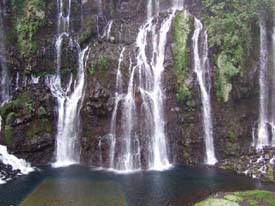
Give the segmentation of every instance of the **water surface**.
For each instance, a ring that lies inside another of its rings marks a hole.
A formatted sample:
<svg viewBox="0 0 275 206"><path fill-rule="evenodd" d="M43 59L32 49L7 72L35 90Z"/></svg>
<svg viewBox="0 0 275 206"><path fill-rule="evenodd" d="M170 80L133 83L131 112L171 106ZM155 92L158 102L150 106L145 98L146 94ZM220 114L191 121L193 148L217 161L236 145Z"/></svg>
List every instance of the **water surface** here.
<svg viewBox="0 0 275 206"><path fill-rule="evenodd" d="M202 168L176 167L166 171L161 172L155 171L150 171L127 174L118 174L110 172L94 170L90 168L78 166L72 166L65 168L43 168L26 176L22 176L4 185L0 185L0 206L12 205L29 206L122 206L180 206L189 205L217 191L227 191L246 190L259 188L275 190L275 187L271 185L263 185L259 182L244 176L233 173L212 168Z"/></svg>

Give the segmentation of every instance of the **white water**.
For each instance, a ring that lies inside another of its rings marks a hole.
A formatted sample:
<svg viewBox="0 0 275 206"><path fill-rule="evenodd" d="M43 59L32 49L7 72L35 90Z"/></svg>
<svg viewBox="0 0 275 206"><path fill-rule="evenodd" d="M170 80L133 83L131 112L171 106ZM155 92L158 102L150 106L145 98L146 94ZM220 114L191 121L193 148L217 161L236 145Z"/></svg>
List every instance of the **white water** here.
<svg viewBox="0 0 275 206"><path fill-rule="evenodd" d="M105 27L102 36L101 34L101 39L107 38L105 39L108 41L109 41L111 37L111 31L113 23L114 23L113 20L110 20Z"/></svg>
<svg viewBox="0 0 275 206"><path fill-rule="evenodd" d="M114 160L116 143L117 116L118 106L120 102L123 98L123 94L122 85L123 83L121 69L121 65L123 61L125 49L125 46L121 51L119 58L119 60L116 78L116 87L115 100L115 104L114 109L112 115L110 133L110 142L111 140L110 149L110 153L109 160L110 158L109 168L114 168L115 166ZM121 162L121 160L117 160L120 162Z"/></svg>
<svg viewBox="0 0 275 206"><path fill-rule="evenodd" d="M275 22L274 22L272 38L272 53L273 51L272 57L273 61L272 70L272 75L273 79L272 86L272 106L271 104L272 109L271 118L271 122L272 136L272 146L274 146L275 148Z"/></svg>
<svg viewBox="0 0 275 206"><path fill-rule="evenodd" d="M266 24L262 19L260 22L260 66L259 74L260 96L260 101L259 116L259 120L257 138L256 147L259 149L269 145L268 128L267 129L268 117L268 84L267 80L268 60L267 35L267 31Z"/></svg>
<svg viewBox="0 0 275 206"><path fill-rule="evenodd" d="M8 153L7 148L6 146L0 145L0 161L7 165L11 165L13 170L20 170L22 174L27 174L35 170L33 169L35 168L30 167L32 166L24 160L23 159L19 159L15 156Z"/></svg>
<svg viewBox="0 0 275 206"><path fill-rule="evenodd" d="M70 22L71 4L71 0L69 0L66 8L64 8L64 4L63 0L58 0L58 36L56 42L57 60L56 75L48 78L47 83L50 88L53 95L57 99L58 105L58 118L56 140L56 158L55 163L52 165L56 167L61 167L71 165L79 162L79 150L78 146L79 124L79 117L80 109L82 105L83 98L85 90L85 64L87 57L89 53L87 48L81 50L80 46L70 36ZM66 88L62 88L62 83L60 74L61 66L62 51L63 41L65 38L69 38L71 44L78 48L78 66L76 78L74 80L72 73L69 81L65 87Z"/></svg>
<svg viewBox="0 0 275 206"><path fill-rule="evenodd" d="M161 78L164 70L165 48L167 39L167 35L172 23L173 18L177 9L183 9L183 1L173 2L173 7L168 13L167 17L161 22L159 21L160 5L160 1L153 1L149 0L147 6L147 22L140 27L136 42L137 51L135 64L133 66L130 58L130 61L128 87L127 92L123 94L122 87L123 81L121 71L121 65L125 52L122 48L119 59L116 82L116 87L115 104L112 117L110 132L110 143L109 168L117 171L130 172L142 169L144 166L146 169L161 170L166 169L170 167L166 138L164 129L163 104L164 95L163 95ZM117 115L119 106L122 111L120 122L122 126L122 132L117 131ZM143 150L145 154L146 165L142 165L141 160ZM143 145L140 143L146 141ZM143 148L145 144L147 148Z"/></svg>
<svg viewBox="0 0 275 206"><path fill-rule="evenodd" d="M0 105L2 105L10 99L10 79L8 69L6 62L5 53L6 52L5 45L4 23L3 21L4 15L4 8L0 8L0 60L1 78L1 86L0 90L1 94L0 99Z"/></svg>
<svg viewBox="0 0 275 206"><path fill-rule="evenodd" d="M194 68L200 88L203 114L204 138L205 142L206 154L206 161L205 159L206 164L213 165L218 162L215 156L215 152L213 138L213 133L212 118L211 109L210 90L211 86L210 83L210 79L208 79L210 72L210 68L208 56L208 43L207 32L203 30L203 26L200 20L195 17L195 29L192 40L193 41L194 63Z"/></svg>
<svg viewBox="0 0 275 206"><path fill-rule="evenodd" d="M176 8L178 10L182 10L184 7L184 0L174 0L173 3L174 8Z"/></svg>

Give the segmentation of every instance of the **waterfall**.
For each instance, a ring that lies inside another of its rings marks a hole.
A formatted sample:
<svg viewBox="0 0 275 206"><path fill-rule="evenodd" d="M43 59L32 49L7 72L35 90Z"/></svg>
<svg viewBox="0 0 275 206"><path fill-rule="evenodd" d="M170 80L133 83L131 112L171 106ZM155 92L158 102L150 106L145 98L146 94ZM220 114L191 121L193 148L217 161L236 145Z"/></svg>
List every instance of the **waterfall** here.
<svg viewBox="0 0 275 206"><path fill-rule="evenodd" d="M99 16L102 16L103 14L103 9L102 0L96 0L97 8L98 11L97 12Z"/></svg>
<svg viewBox="0 0 275 206"><path fill-rule="evenodd" d="M111 36L111 31L113 23L113 20L110 20L107 24L105 28L104 27L104 31L102 35L101 34L101 39L107 38L105 39L108 41L109 41Z"/></svg>
<svg viewBox="0 0 275 206"><path fill-rule="evenodd" d="M164 124L165 124L163 111L164 101L163 103L164 95L162 89L162 74L164 70L165 49L167 40L167 36L177 9L183 9L183 1L181 0L173 3L172 9L169 10L167 15L161 22L159 17L160 9L160 2L156 1L148 0L147 7L147 21L140 27L136 42L137 52L135 55L135 61L130 60L128 86L127 91L123 92L122 85L125 80L122 78L121 67L124 58L125 48L122 49L119 58L116 79L116 87L115 102L111 121L110 138L109 168L120 171L128 171L139 170L143 168L149 169L160 170L166 169L170 167ZM122 115L117 115L120 107ZM117 125L121 123L121 128Z"/></svg>
<svg viewBox="0 0 275 206"><path fill-rule="evenodd" d="M67 1L66 7L64 7L65 3L61 0L58 0L58 36L56 40L57 62L56 71L56 75L48 77L47 83L51 90L53 96L56 97L58 104L58 118L56 140L56 159L53 165L56 167L65 166L79 162L79 150L78 146L79 124L79 115L85 91L85 64L87 57L89 54L88 47L82 50L77 42L72 39L70 35L70 22L71 4L71 0ZM69 38L70 43L78 48L78 66L76 78L74 80L72 74L65 88L62 87L61 78L61 68L62 48L64 38Z"/></svg>
<svg viewBox="0 0 275 206"><path fill-rule="evenodd" d="M260 66L259 75L260 97L259 118L258 130L256 146L259 150L260 149L265 146L269 146L269 139L267 123L268 123L268 84L267 79L268 61L267 34L266 22L262 19L261 18L260 25Z"/></svg>
<svg viewBox="0 0 275 206"><path fill-rule="evenodd" d="M184 0L173 0L173 4L174 8L176 8L178 10L182 10L184 7Z"/></svg>
<svg viewBox="0 0 275 206"><path fill-rule="evenodd" d="M10 79L8 69L6 62L5 53L6 52L5 45L4 23L3 21L4 15L4 3L3 1L2 6L0 3L1 8L0 9L0 60L1 78L1 91L0 101L0 105L2 105L10 99Z"/></svg>
<svg viewBox="0 0 275 206"><path fill-rule="evenodd" d="M114 164L114 160L116 141L116 136L117 118L117 114L119 103L122 100L123 96L122 84L123 84L122 80L121 65L123 61L125 49L125 47L122 48L119 58L119 61L117 70L116 81L116 87L115 100L115 104L114 109L112 115L111 122L110 135L111 133L110 139L111 137L110 156L109 155L110 162L109 167L112 168L114 168L115 162ZM120 160L119 162L121 162Z"/></svg>
<svg viewBox="0 0 275 206"><path fill-rule="evenodd" d="M194 68L200 88L201 94L201 98L203 114L204 138L205 142L206 154L206 161L205 159L206 164L213 165L218 161L215 156L215 152L213 140L213 129L212 122L210 90L211 87L210 82L210 68L208 56L208 40L207 31L203 31L203 26L200 20L195 17L195 29L192 40L193 41L194 61Z"/></svg>
<svg viewBox="0 0 275 206"><path fill-rule="evenodd" d="M275 108L275 19L274 21L273 29L272 40L272 50L273 54L272 57L273 61L272 70L273 68L272 75L273 79L272 86L272 114L271 118L272 140L272 146L274 146L275 148L275 111L274 106Z"/></svg>

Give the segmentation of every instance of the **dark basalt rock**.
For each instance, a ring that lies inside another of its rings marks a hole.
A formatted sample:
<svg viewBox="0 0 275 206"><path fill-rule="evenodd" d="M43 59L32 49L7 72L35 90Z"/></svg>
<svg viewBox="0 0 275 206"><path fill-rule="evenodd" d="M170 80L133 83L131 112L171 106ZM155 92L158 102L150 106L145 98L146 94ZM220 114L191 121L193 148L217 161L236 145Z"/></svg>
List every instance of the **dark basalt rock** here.
<svg viewBox="0 0 275 206"><path fill-rule="evenodd" d="M20 170L13 170L11 165L6 165L0 162L0 175L1 179L5 181L13 179L21 173Z"/></svg>

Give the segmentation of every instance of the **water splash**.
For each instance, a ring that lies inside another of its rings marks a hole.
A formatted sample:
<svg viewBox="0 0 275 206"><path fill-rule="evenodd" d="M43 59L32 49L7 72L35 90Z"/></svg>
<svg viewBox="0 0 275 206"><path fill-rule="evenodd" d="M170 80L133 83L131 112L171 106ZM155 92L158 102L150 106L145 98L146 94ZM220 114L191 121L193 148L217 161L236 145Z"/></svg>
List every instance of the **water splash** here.
<svg viewBox="0 0 275 206"><path fill-rule="evenodd" d="M210 90L211 86L209 77L210 72L210 68L208 56L208 41L207 32L203 30L203 26L200 20L195 17L195 29L192 40L193 41L194 61L194 68L200 88L201 92L201 96L203 115L204 137L205 141L206 155L206 164L213 165L218 162L215 156L215 152L213 138L213 133L212 118L211 109Z"/></svg>
<svg viewBox="0 0 275 206"><path fill-rule="evenodd" d="M30 167L32 166L24 160L23 159L19 159L15 156L8 153L7 148L6 146L0 145L0 161L5 164L7 165L11 165L13 170L20 170L20 173L23 174L27 174L34 171L34 168Z"/></svg>

